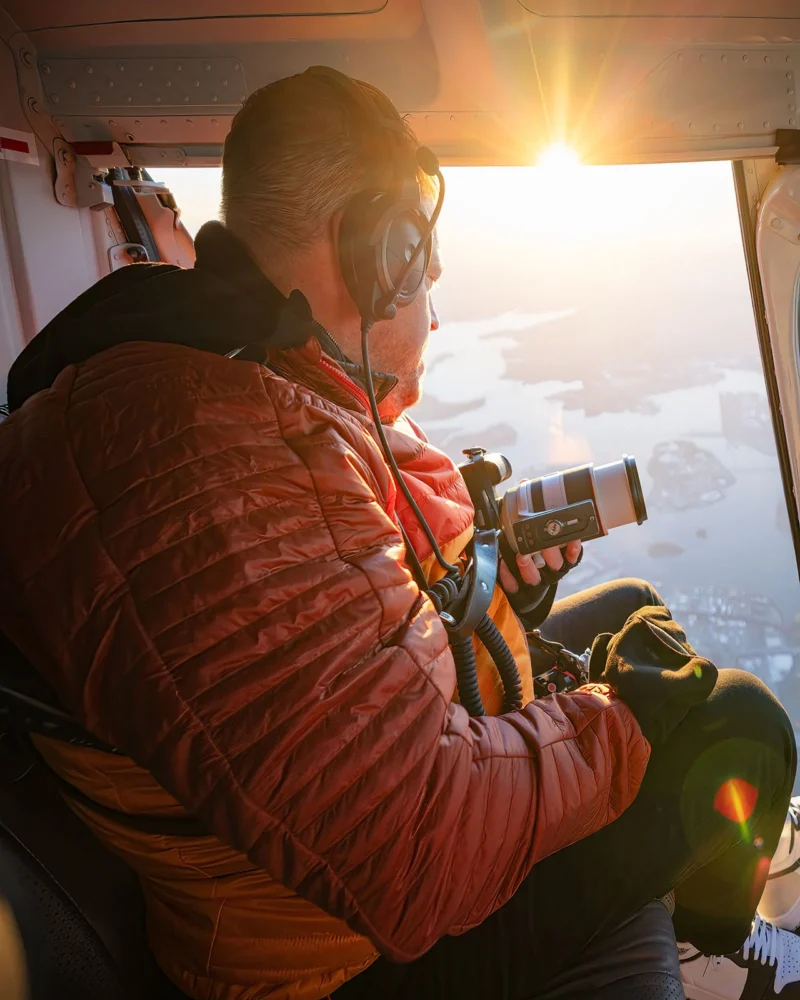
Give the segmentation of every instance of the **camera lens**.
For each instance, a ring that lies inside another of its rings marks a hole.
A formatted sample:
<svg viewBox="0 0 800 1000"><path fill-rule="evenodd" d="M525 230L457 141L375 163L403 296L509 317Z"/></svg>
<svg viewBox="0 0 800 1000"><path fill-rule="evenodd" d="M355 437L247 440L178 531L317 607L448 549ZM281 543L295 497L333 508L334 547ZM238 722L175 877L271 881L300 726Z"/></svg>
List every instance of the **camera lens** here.
<svg viewBox="0 0 800 1000"><path fill-rule="evenodd" d="M521 526L526 521L529 529L533 519L546 512L582 505L581 517L585 517L585 522L565 519L560 516L552 518L542 525L542 538L552 538L556 545L560 536L570 528L573 538L578 531L583 541L608 533L613 528L630 523L642 524L647 518L646 506L635 459L625 455L622 460L595 468L591 463L531 480L524 480L507 491L502 499L500 511L503 531L515 551L532 551L530 532ZM587 508L597 518L585 514ZM535 543L537 548L546 546Z"/></svg>

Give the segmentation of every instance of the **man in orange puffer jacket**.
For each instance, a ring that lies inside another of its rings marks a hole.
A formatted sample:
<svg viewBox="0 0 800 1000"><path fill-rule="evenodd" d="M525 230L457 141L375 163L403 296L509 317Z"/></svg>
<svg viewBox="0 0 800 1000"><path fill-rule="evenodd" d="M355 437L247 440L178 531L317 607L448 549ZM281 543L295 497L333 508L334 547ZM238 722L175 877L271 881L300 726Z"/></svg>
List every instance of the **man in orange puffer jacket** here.
<svg viewBox="0 0 800 1000"><path fill-rule="evenodd" d="M431 546L394 480L376 437L359 367L360 315L342 276L337 249L341 213L361 190L389 186L394 166L380 129L324 77L303 74L254 93L238 116L224 148L223 224L209 223L198 236L195 269L141 263L110 274L71 304L23 352L8 378L12 415L0 430L0 514L14 529L3 538L0 625L86 728L121 755L36 737L45 760L82 794L72 807L140 873L147 898L151 943L164 970L194 1000L319 999L335 991L354 996L531 996L590 941L740 842L706 804L694 827L706 840L690 843L663 819L678 793L655 786L619 821L641 787L651 750L634 711L604 682L535 702L524 628L499 586L489 611L518 660L525 706L502 716L501 682L485 650L477 644L481 691L490 715L470 719L457 702L453 660L442 623L409 572L401 526L425 571L432 572ZM472 507L460 474L405 414L419 397L424 345L437 324L429 292L441 269L434 241L419 294L371 333L377 393L389 446L446 559L458 560L472 532ZM768 735L769 752L741 764L762 791L751 817L766 855L777 841L794 767L785 715L753 680L748 713ZM561 603L549 624L580 650L600 631L617 632L639 607L661 602L646 585L628 584L584 595L582 616ZM364 98L395 124L394 145L413 148L413 139L383 95L360 83ZM530 560L520 559L517 574L544 610L555 596ZM631 850L664 821L667 862L653 864ZM554 922L547 912L559 896L581 914ZM145 832L125 815L165 820L164 833ZM555 572L579 556L575 548L546 555ZM180 834L168 822L198 818L205 829ZM726 900L734 938L748 921ZM505 569L501 581L511 594L520 587ZM683 741L702 755L706 735ZM687 880L686 901L698 897L698 883ZM435 197L420 179L428 213Z"/></svg>

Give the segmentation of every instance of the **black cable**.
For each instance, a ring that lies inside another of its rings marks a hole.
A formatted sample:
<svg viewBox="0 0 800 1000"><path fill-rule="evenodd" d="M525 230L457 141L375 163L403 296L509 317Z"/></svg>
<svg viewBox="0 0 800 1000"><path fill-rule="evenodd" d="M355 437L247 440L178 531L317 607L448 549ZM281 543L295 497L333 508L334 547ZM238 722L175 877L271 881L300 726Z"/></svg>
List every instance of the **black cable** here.
<svg viewBox="0 0 800 1000"><path fill-rule="evenodd" d="M406 557L411 569L412 575L418 587L421 592L426 592L429 585L422 566L402 524L398 518L398 523L404 542L406 549Z"/></svg>
<svg viewBox="0 0 800 1000"><path fill-rule="evenodd" d="M395 480L423 530L430 544L438 563L448 574L461 575L458 567L445 560L431 529L424 517L404 480L387 441L381 421L374 389L369 356L368 337L373 323L365 320L362 324L361 338L362 356L364 376L372 417L385 457L391 468Z"/></svg>
<svg viewBox="0 0 800 1000"><path fill-rule="evenodd" d="M521 709L523 703L522 684L515 658L501 632L487 614L481 620L476 627L476 634L492 657L502 681L504 692L504 713Z"/></svg>
<svg viewBox="0 0 800 1000"><path fill-rule="evenodd" d="M455 666L458 691L460 703L472 717L484 717L486 713L481 697L478 682L476 657L471 637L457 637L450 635L449 640Z"/></svg>

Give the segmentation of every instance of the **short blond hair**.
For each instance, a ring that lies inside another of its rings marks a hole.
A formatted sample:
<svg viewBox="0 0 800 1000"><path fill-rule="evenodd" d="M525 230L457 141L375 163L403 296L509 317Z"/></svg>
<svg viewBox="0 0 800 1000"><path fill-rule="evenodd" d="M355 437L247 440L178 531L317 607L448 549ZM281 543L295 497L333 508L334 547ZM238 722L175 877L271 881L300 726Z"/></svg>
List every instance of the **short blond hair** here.
<svg viewBox="0 0 800 1000"><path fill-rule="evenodd" d="M222 214L225 224L243 241L258 249L260 255L297 251L323 239L328 222L360 191L368 187L384 188L393 181L395 160L406 143L411 156L418 145L412 130L381 91L362 81L355 81L376 109L374 126L344 89L323 76L302 74L279 80L252 93L236 116L224 146L222 184ZM399 124L397 133L380 125L379 115L391 114ZM430 186L430 178L419 172L424 191Z"/></svg>

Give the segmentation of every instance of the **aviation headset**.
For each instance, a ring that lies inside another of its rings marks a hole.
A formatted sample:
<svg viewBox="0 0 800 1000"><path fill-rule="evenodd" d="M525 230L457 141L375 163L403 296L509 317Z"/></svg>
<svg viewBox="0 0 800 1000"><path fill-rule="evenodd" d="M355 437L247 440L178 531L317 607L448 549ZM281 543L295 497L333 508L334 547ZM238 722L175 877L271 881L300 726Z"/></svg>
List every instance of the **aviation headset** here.
<svg viewBox="0 0 800 1000"><path fill-rule="evenodd" d="M402 121L392 105L384 99L382 108L351 78L330 67L314 66L305 71L308 75L325 78L345 93L363 121L365 140L377 124L380 134L385 134L394 169L394 179L387 189L366 188L354 196L344 210L339 231L338 256L343 278L365 324L395 317L397 310L413 301L422 287L430 260L433 233L443 201L444 187L437 157L428 147L418 147L415 154L410 151ZM427 175L438 177L439 187L436 207L429 220L422 208L418 171L420 167Z"/></svg>

